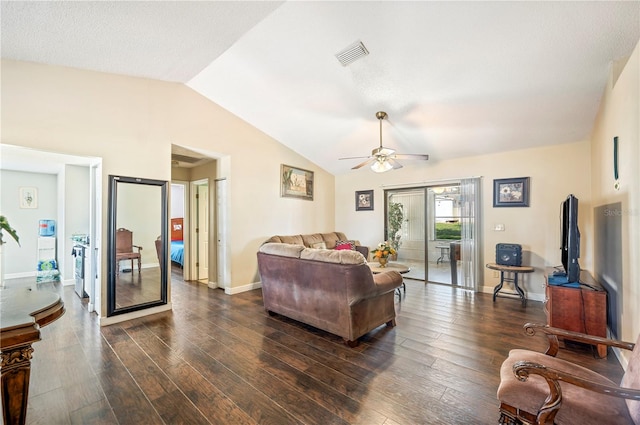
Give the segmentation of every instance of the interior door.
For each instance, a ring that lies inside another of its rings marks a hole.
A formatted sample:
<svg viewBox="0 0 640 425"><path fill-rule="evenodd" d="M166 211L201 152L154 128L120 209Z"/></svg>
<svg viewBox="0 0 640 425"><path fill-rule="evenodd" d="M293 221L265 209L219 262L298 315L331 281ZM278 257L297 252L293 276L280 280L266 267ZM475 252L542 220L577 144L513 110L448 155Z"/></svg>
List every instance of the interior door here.
<svg viewBox="0 0 640 425"><path fill-rule="evenodd" d="M208 182L204 184L200 184L197 186L198 218L198 228L197 232L198 242L198 257L197 279L202 280L206 279L208 282L209 270L209 187Z"/></svg>

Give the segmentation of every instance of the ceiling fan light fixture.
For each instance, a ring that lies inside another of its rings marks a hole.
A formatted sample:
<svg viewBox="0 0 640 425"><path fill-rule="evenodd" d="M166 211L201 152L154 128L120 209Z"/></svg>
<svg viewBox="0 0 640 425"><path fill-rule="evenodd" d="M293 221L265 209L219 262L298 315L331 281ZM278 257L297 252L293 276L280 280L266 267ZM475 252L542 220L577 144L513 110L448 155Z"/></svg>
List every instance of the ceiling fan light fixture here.
<svg viewBox="0 0 640 425"><path fill-rule="evenodd" d="M393 167L388 161L381 159L377 159L371 166L371 170L378 173L382 173L390 170L394 168Z"/></svg>
<svg viewBox="0 0 640 425"><path fill-rule="evenodd" d="M425 154L396 154L394 149L384 147L382 143L382 121L387 118L387 113L383 111L378 111L375 116L379 120L380 134L379 147L373 149L370 156L366 157L348 157L338 158L339 160L348 159L361 159L366 158L366 160L351 168L352 170L356 170L371 163L371 170L378 173L382 173L394 169L404 168L396 159L417 159L428 160L429 156Z"/></svg>

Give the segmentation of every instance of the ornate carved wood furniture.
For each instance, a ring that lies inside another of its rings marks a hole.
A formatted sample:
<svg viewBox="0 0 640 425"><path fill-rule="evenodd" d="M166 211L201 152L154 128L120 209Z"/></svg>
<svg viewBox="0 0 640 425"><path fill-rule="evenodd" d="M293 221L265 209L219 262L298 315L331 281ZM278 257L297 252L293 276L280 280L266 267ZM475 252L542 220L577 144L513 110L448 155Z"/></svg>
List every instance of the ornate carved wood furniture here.
<svg viewBox="0 0 640 425"><path fill-rule="evenodd" d="M14 288L12 289L3 289L0 295L0 308L2 315L0 334L1 370L1 389L3 417L5 425L24 424L26 419L31 360L33 351L31 344L40 340L40 328L52 322L64 314L64 304L58 295L52 292L40 291L33 291L29 288Z"/></svg>
<svg viewBox="0 0 640 425"><path fill-rule="evenodd" d="M498 389L497 396L500 402L500 424L579 424L583 425L622 424L640 424L640 335L636 344L593 336L537 324L524 324L525 332L530 336L540 331L548 336L549 347L545 354L521 349L510 350L509 356L503 363L501 369L501 382ZM632 350L627 369L619 385L593 371L567 361L555 357L559 348L558 337L569 339L584 343L609 346L623 349Z"/></svg>
<svg viewBox="0 0 640 425"><path fill-rule="evenodd" d="M119 263L123 260L131 260L131 270L133 273L133 260L137 258L138 266L138 273L140 273L141 267L141 253L142 247L133 244L133 233L125 228L119 228L116 232L116 272L119 273Z"/></svg>

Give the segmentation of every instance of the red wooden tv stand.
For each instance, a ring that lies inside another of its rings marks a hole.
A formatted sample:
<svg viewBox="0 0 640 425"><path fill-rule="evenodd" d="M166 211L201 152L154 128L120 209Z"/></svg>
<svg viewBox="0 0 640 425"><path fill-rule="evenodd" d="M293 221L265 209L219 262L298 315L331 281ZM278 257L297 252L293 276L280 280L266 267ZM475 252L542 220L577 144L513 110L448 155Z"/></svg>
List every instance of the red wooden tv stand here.
<svg viewBox="0 0 640 425"><path fill-rule="evenodd" d="M553 271L549 269L545 276L546 281L545 296L546 294L545 309L548 325L554 327L595 336L606 337L607 315L607 294L603 287L594 280L588 272L582 271L580 277L582 284L578 288L574 287L549 284L547 277ZM607 346L598 344L597 349L599 357L607 357Z"/></svg>

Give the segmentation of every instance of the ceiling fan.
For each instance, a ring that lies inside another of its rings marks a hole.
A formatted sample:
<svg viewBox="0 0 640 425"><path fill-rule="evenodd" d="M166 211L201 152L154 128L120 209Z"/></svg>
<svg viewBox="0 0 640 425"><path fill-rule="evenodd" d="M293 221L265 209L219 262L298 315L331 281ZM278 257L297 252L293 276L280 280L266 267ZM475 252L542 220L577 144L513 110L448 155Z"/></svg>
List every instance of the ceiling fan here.
<svg viewBox="0 0 640 425"><path fill-rule="evenodd" d="M376 117L379 121L380 125L380 147L373 149L370 156L351 157L339 158L339 160L368 158L365 161L351 168L354 169L358 169L370 163L372 164L371 169L375 172L382 173L394 169L398 169L404 167L395 159L413 159L428 160L430 155L422 154L396 154L394 149L383 147L382 142L382 121L388 116L386 112L382 111L376 112Z"/></svg>

